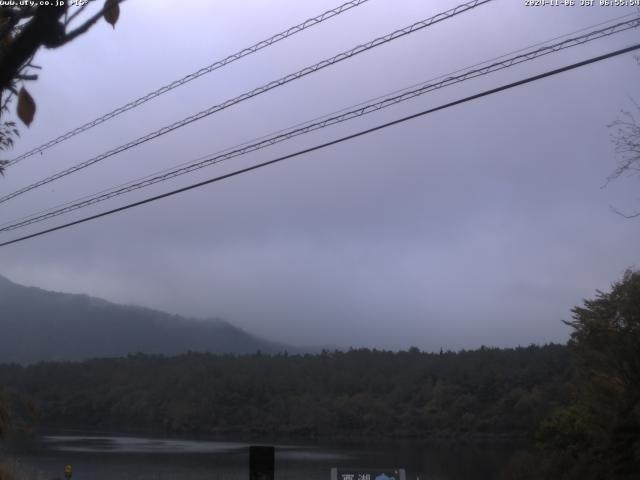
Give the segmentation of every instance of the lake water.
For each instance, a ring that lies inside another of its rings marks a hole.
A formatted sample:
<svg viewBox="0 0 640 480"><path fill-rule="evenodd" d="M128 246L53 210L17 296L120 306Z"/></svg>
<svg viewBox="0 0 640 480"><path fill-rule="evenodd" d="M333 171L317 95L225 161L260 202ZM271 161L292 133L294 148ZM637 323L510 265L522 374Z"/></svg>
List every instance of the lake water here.
<svg viewBox="0 0 640 480"><path fill-rule="evenodd" d="M2 454L32 478L47 480L63 477L64 464L73 465L73 480L128 480L185 479L201 480L234 479L249 480L249 445L274 445L276 450L276 479L329 480L331 467L405 468L408 480L492 480L497 479L511 455L513 448L481 446L435 446L429 443L410 441L365 443L361 442L349 442L336 444L271 441L243 441L136 436L107 434L44 435L37 441L2 446Z"/></svg>

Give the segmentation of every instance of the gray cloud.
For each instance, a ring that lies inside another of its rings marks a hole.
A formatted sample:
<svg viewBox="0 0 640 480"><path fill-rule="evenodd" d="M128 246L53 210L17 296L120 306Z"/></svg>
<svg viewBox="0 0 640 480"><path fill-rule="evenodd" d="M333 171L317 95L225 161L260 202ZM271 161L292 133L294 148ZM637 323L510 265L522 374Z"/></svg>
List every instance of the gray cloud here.
<svg viewBox="0 0 640 480"><path fill-rule="evenodd" d="M613 214L608 207L637 208L638 180L625 180L600 188L616 163L606 126L635 94L640 68L629 55L445 111L366 137L109 218L1 249L2 273L20 282L57 290L88 293L121 302L141 304L193 316L222 318L272 339L301 344L365 345L382 347L463 348L566 340L568 332L559 320L569 318L571 307L614 281L626 267L638 264L640 223ZM520 2L497 2L245 103L0 206L2 222L149 173L346 106L634 10L598 8L524 8ZM42 78L29 87L38 103L38 117L30 130L24 130L18 149L23 151L137 96L334 5L330 2L187 2L185 15L174 15L175 2L126 2L115 33L105 24L62 50L41 52ZM320 27L213 74L11 169L0 185L3 193L351 46L456 4L448 1L434 5L414 0L391 2L375 0ZM135 199L314 144L509 81L635 42L635 31L428 95L414 102L284 144L127 197ZM91 213L126 201L122 199L86 211Z"/></svg>

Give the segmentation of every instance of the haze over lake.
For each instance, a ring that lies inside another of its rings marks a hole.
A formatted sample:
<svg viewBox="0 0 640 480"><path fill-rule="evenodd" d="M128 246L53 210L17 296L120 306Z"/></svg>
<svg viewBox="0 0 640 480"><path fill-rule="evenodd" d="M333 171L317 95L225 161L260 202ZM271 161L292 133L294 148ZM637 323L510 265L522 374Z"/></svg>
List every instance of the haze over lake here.
<svg viewBox="0 0 640 480"><path fill-rule="evenodd" d="M276 445L276 478L281 479L328 480L331 467L406 468L407 480L415 480L417 476L422 480L494 480L505 466L515 447L502 445L471 446L467 445L437 446L415 441L343 442L336 443L287 441L270 439L234 440L158 437L140 435L90 434L67 433L46 435L36 442L11 446L9 451L12 458L16 459L24 470L35 474L39 480L61 476L65 464L73 465L73 479L109 480L184 479L200 480L211 479L246 480L249 476L248 445L269 443Z"/></svg>

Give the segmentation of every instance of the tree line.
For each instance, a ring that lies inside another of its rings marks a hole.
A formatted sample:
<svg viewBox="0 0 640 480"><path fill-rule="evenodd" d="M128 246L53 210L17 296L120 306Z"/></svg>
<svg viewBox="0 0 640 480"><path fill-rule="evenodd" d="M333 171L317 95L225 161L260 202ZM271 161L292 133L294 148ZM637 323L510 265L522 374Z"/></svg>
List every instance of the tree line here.
<svg viewBox="0 0 640 480"><path fill-rule="evenodd" d="M120 358L93 359L80 362L44 362L27 366L0 364L0 385L4 386L2 404L11 406L0 415L0 428L25 431L35 425L85 429L148 430L180 433L298 435L310 437L414 437L438 439L529 439L530 449L515 456L505 470L505 479L533 480L552 479L565 480L632 480L640 476L640 271L629 271L607 292L597 292L596 297L573 309L573 319L565 323L573 330L568 344L497 349L483 347L474 351L426 353L414 348L400 352L360 349L301 355L276 354L230 355L190 353L174 357L138 354Z"/></svg>
<svg viewBox="0 0 640 480"><path fill-rule="evenodd" d="M401 352L380 351L366 349L326 352L316 355L221 355L194 353L173 357L137 354L122 358L98 359L81 362L45 362L29 366L0 365L0 384L5 385L12 397L29 399L30 407L21 410L33 413L41 425L109 429L144 429L186 433L276 433L311 436L336 435L425 437L494 436L525 436L544 418L566 400L571 373L569 352L560 344L510 349L482 348L475 351L424 353L415 348Z"/></svg>

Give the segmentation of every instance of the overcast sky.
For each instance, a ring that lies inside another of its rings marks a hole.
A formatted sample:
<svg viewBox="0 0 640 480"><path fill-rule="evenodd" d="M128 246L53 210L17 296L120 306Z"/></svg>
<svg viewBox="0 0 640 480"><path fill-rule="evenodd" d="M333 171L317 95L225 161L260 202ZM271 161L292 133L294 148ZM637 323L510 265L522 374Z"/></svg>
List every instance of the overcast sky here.
<svg viewBox="0 0 640 480"><path fill-rule="evenodd" d="M570 308L619 279L626 268L640 265L640 219L628 220L612 212L611 207L630 212L640 208L640 178L622 179L601 188L617 164L607 126L639 96L640 66L629 54L440 112L360 138L149 205L0 249L0 273L17 282L58 291L86 293L117 302L137 304L195 317L221 318L266 338L290 343L401 348L414 345L427 350L473 348L483 345L509 346L566 341L569 332L560 320L570 318ZM619 7L526 7L523 0L498 0L238 105L1 205L1 223L228 147L402 88L634 11ZM341 0L208 1L127 0L115 30L103 21L68 47L39 53L40 79L27 85L38 106L35 122L23 131L11 158L135 98L332 7ZM320 60L456 5L458 1L374 0L205 77L12 167L0 182L2 195L196 112ZM638 31L634 30L426 95L419 99L161 184L34 227L0 235L2 241L294 151L502 84L638 42Z"/></svg>

